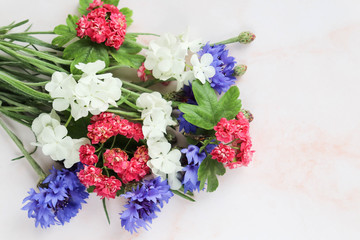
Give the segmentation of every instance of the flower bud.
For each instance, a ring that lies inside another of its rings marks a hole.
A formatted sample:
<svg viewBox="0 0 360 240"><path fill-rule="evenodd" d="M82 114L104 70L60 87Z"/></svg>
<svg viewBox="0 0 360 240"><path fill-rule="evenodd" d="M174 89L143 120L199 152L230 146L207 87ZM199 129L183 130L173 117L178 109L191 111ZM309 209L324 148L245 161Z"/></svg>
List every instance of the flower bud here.
<svg viewBox="0 0 360 240"><path fill-rule="evenodd" d="M247 68L247 66L242 64L243 65L239 65L235 66L234 70L234 74L232 75L237 76L241 76L246 72Z"/></svg>
<svg viewBox="0 0 360 240"><path fill-rule="evenodd" d="M255 34L252 33L248 31L247 31L240 33L240 35L238 37L238 41L241 43L246 44L250 43L256 38Z"/></svg>
<svg viewBox="0 0 360 240"><path fill-rule="evenodd" d="M254 118L252 113L250 111L243 109L241 109L241 111L249 122L250 124L251 120L252 122Z"/></svg>

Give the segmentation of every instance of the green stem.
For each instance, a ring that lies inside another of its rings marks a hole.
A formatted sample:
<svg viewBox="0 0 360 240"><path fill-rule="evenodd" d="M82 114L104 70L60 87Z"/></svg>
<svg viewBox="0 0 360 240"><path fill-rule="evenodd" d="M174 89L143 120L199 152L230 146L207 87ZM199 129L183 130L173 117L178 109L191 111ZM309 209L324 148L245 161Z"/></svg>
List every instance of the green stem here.
<svg viewBox="0 0 360 240"><path fill-rule="evenodd" d="M139 35L150 35L160 37L160 35L152 33L130 33L128 34Z"/></svg>
<svg viewBox="0 0 360 240"><path fill-rule="evenodd" d="M71 121L72 119L72 115L70 114L68 119L66 123L65 122L65 127L67 127Z"/></svg>
<svg viewBox="0 0 360 240"><path fill-rule="evenodd" d="M196 201L192 198L182 193L177 190L171 190L173 193L179 196L192 202L194 202Z"/></svg>
<svg viewBox="0 0 360 240"><path fill-rule="evenodd" d="M127 93L131 96L137 99L140 95L141 94L136 93L125 88L121 88L121 90L125 93Z"/></svg>
<svg viewBox="0 0 360 240"><path fill-rule="evenodd" d="M40 177L40 181L44 180L46 178L46 174L45 173L40 166L29 153L24 147L22 143L19 139L6 125L0 117L0 124L14 142L17 146L28 161L29 163L38 175Z"/></svg>
<svg viewBox="0 0 360 240"><path fill-rule="evenodd" d="M136 84L125 81L123 81L123 85L128 87L129 88L136 90L140 91L138 92L143 92L152 93L153 91L149 89L142 87Z"/></svg>
<svg viewBox="0 0 360 240"><path fill-rule="evenodd" d="M125 151L127 148L132 139L133 138L130 138L123 150Z"/></svg>
<svg viewBox="0 0 360 240"><path fill-rule="evenodd" d="M139 117L139 114L134 112L128 112L120 110L114 109L108 109L107 112L111 112L117 114L130 117Z"/></svg>
<svg viewBox="0 0 360 240"><path fill-rule="evenodd" d="M235 37L222 41L215 43L209 45L213 46L211 45L216 45L225 44L223 45L227 44L234 43L239 41L239 37Z"/></svg>
<svg viewBox="0 0 360 240"><path fill-rule="evenodd" d="M111 150L114 146L116 141L116 134L113 139L113 140L112 144L110 148Z"/></svg>
<svg viewBox="0 0 360 240"><path fill-rule="evenodd" d="M107 209L105 199L104 197L102 200L104 211L108 222L110 225L110 220Z"/></svg>
<svg viewBox="0 0 360 240"><path fill-rule="evenodd" d="M139 110L143 109L139 107L129 101L125 99L124 102L129 106L135 109L135 110Z"/></svg>

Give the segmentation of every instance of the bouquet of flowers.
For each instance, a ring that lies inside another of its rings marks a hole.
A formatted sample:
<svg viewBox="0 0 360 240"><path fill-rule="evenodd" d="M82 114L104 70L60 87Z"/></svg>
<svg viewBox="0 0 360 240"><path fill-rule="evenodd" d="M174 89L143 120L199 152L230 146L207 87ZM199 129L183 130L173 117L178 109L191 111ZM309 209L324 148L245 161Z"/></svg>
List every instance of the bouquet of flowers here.
<svg viewBox="0 0 360 240"><path fill-rule="evenodd" d="M26 159L39 176L38 188L29 190L22 209L28 211L28 218L34 218L36 226L46 228L56 224L63 224L76 216L90 193L94 193L102 199L105 212L109 220L105 199L112 199L120 196L128 200L120 217L122 226L131 233L142 227L146 229L166 202L175 195L194 202L194 191L215 191L219 185L217 176L225 174L225 170L249 165L253 153L249 127L252 117L250 112L242 108L238 87L234 86L237 77L245 73L246 66L237 64L226 48L226 44L237 42L245 44L254 41L255 35L249 32L243 32L236 37L217 43L204 42L191 39L188 33L177 35L169 34L133 33L128 31L132 21L132 11L127 8L117 8L119 0L80 0L79 12L81 16L69 15L65 25L59 25L51 32L31 32L27 29L21 32L14 31L28 22L13 23L0 29L0 113L32 129L36 139L33 145L51 159L59 162L46 174L22 143L0 117L0 124L19 148ZM132 73L140 80L132 82L115 77L115 71L125 71L126 68L135 69ZM36 38L38 34L56 34L51 43ZM151 35L152 39L146 47L136 39L142 35ZM158 92L159 88L167 88L165 95Z"/></svg>

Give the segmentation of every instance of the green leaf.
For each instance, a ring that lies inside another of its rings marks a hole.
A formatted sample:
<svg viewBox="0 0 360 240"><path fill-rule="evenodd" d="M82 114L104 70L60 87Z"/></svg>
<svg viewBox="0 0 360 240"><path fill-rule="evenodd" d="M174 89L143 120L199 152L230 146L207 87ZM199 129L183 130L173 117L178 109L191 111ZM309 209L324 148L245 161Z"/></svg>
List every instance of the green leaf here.
<svg viewBox="0 0 360 240"><path fill-rule="evenodd" d="M73 15L68 15L67 19L66 20L67 25L60 25L56 26L54 30L55 34L59 35L59 36L53 39L52 44L57 45L61 47L63 46L77 36L76 27L77 27L76 23L79 19L77 16Z"/></svg>
<svg viewBox="0 0 360 240"><path fill-rule="evenodd" d="M125 36L125 39L123 43L120 48L130 54L135 54L139 53L142 49L142 46L135 41L133 40L127 39Z"/></svg>
<svg viewBox="0 0 360 240"><path fill-rule="evenodd" d="M90 6L88 5L94 1L92 0L80 0L79 2L79 6L78 10L81 15L85 15L89 12L86 9Z"/></svg>
<svg viewBox="0 0 360 240"><path fill-rule="evenodd" d="M138 69L145 60L145 57L141 55L133 54L128 53L124 48L123 50L120 46L120 49L116 51L117 50L113 49L109 52L112 56L119 64L120 65L133 68Z"/></svg>
<svg viewBox="0 0 360 240"><path fill-rule="evenodd" d="M79 63L85 63L94 62L98 60L101 60L105 62L106 66L110 65L109 64L109 56L106 47L95 42L93 42L87 39L81 39L66 47L64 51L63 56L65 59L74 59L74 60L71 64L70 68L72 73L76 75L76 74L80 74L83 73L79 70L75 68L75 65Z"/></svg>
<svg viewBox="0 0 360 240"><path fill-rule="evenodd" d="M120 12L124 14L126 19L127 25L128 28L132 23L133 21L132 17L133 13L134 12L130 9L125 7L123 8L122 9L121 7Z"/></svg>
<svg viewBox="0 0 360 240"><path fill-rule="evenodd" d="M232 87L218 100L214 89L212 89L209 83L202 84L199 80L193 82L192 87L196 101L197 101L198 105L193 105L184 103L179 105L179 109L184 113L184 118L189 122L201 128L205 129L210 130L219 122L221 118L232 119L237 115L241 108L241 102L238 98L240 93L239 94L239 89L235 86Z"/></svg>
<svg viewBox="0 0 360 240"><path fill-rule="evenodd" d="M90 123L90 118L89 116L87 117L81 118L76 121L71 121L67 128L68 132L68 136L69 136L74 139L78 139L82 137L87 135L87 127Z"/></svg>
<svg viewBox="0 0 360 240"><path fill-rule="evenodd" d="M202 162L200 165L198 172L198 178L200 182L200 189L203 189L205 185L205 182L207 182L207 192L212 192L216 190L218 186L218 182L217 175L224 175L226 171L226 170L222 163L219 162L211 158L211 155L208 155Z"/></svg>
<svg viewBox="0 0 360 240"><path fill-rule="evenodd" d="M89 188L87 188L87 192L90 193L92 193L94 191L95 187L96 186L89 186Z"/></svg>
<svg viewBox="0 0 360 240"><path fill-rule="evenodd" d="M119 0L104 0L102 1L106 4L110 4L116 6L118 6L119 2Z"/></svg>

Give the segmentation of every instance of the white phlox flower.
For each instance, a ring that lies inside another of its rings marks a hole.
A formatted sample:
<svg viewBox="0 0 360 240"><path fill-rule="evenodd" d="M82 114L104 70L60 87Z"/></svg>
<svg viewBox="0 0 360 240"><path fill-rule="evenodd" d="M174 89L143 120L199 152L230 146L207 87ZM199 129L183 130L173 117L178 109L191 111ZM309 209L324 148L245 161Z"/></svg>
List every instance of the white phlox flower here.
<svg viewBox="0 0 360 240"><path fill-rule="evenodd" d="M180 74L184 71L185 65L185 57L187 54L187 47L185 44L181 44L180 40L175 36L171 34L165 34L154 40L149 43L149 49L144 65L146 69L151 70L154 77L161 80L167 80L176 75Z"/></svg>
<svg viewBox="0 0 360 240"><path fill-rule="evenodd" d="M105 63L99 60L98 61L86 64L82 63L77 64L75 67L84 72L78 82L73 79L72 75L68 75L64 73L56 72L54 73L50 82L44 88L49 92L51 97L55 98L53 102L53 108L58 111L62 111L71 106L71 115L77 120L82 117L86 117L89 112L94 115L96 115L107 110L110 104L116 106L116 101L121 98L121 92L122 82L119 78L114 78L111 73L102 74L96 75L97 72L105 68Z"/></svg>
<svg viewBox="0 0 360 240"><path fill-rule="evenodd" d="M53 160L57 161L64 160L64 164L66 168L70 168L73 164L80 161L78 152L81 145L91 143L87 138L75 139L70 138L72 137L67 136L68 132L65 126L61 126L59 116L53 111L49 114L42 113L34 120L31 127L37 139L37 141L34 145L41 147L44 154L51 157Z"/></svg>
<svg viewBox="0 0 360 240"><path fill-rule="evenodd" d="M213 61L213 57L211 54L207 53L203 55L202 55L199 62L199 57L195 54L192 56L190 61L193 66L193 71L195 78L200 80L204 85L205 81L209 81L209 77L210 78L214 76L216 72L214 67L210 65Z"/></svg>
<svg viewBox="0 0 360 240"><path fill-rule="evenodd" d="M52 76L50 82L45 85L45 89L49 92L51 97L54 99L53 102L53 108L57 111L62 111L66 110L74 99L75 98L74 89L77 83L76 82L72 75L67 75L66 73L60 72L55 72Z"/></svg>
<svg viewBox="0 0 360 240"><path fill-rule="evenodd" d="M193 53L195 53L199 51L203 44L201 39L189 40L189 28L187 28L185 32L181 35L180 34L179 38L184 45Z"/></svg>
<svg viewBox="0 0 360 240"><path fill-rule="evenodd" d="M176 178L177 172L182 170L180 160L181 156L181 152L176 149L171 150L171 145L165 137L167 126L176 124L176 122L172 120L171 115L172 110L171 103L162 98L161 94L157 92L151 93L144 93L140 95L136 102L136 105L141 108L141 116L143 119L143 123L142 130L147 143L150 159L147 163L148 165L156 176L161 176L162 180L168 179L171 189L179 189L181 186L181 182Z"/></svg>

